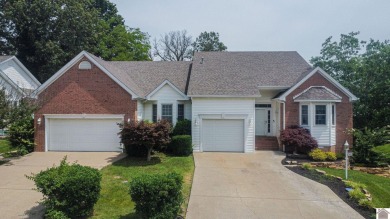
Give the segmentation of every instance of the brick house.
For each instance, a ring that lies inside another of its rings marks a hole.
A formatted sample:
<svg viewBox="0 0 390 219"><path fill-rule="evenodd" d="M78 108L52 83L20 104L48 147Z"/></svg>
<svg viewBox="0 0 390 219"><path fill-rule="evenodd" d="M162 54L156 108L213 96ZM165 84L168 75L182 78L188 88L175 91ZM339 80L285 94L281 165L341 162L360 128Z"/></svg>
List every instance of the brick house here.
<svg viewBox="0 0 390 219"><path fill-rule="evenodd" d="M81 52L36 91L41 106L35 114L35 135L36 151L121 151L118 122L134 120L144 120L155 121L165 118L174 124L181 119L188 119L192 121L192 132L194 151L220 151L251 152L264 149L284 150L283 146L278 144L279 132L290 125L300 125L309 129L324 150L340 151L344 142L352 140L343 132L348 128L352 128L352 102L357 98L320 68L312 68L297 52L197 52L191 62L153 62L105 61L87 52Z"/></svg>

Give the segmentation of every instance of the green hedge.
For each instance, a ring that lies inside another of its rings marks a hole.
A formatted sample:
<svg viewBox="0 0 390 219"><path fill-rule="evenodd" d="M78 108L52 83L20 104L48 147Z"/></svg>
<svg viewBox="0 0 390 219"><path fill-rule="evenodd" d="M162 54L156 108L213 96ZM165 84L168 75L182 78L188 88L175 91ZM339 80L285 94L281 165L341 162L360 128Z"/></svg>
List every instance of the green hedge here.
<svg viewBox="0 0 390 219"><path fill-rule="evenodd" d="M130 194L132 199L135 203L135 208L137 213L141 217L150 219L155 218L176 218L181 206L183 199L181 191L182 187L182 176L176 173L167 173L169 174L164 174L144 175L134 178L130 185Z"/></svg>
<svg viewBox="0 0 390 219"><path fill-rule="evenodd" d="M59 215L71 218L85 217L91 214L95 203L96 203L99 197L101 176L100 172L96 169L90 167L82 166L78 164L68 164L65 157L61 162L60 166L50 168L35 175L28 177L34 181L38 191L44 194L43 203L46 208L48 216L57 218Z"/></svg>
<svg viewBox="0 0 390 219"><path fill-rule="evenodd" d="M187 156L191 154L192 154L193 149L192 144L192 137L189 135L176 135L178 136L173 136L171 142L168 146L168 152L178 156Z"/></svg>
<svg viewBox="0 0 390 219"><path fill-rule="evenodd" d="M191 121L186 119L182 120L178 120L172 132L172 136L181 135L191 135Z"/></svg>

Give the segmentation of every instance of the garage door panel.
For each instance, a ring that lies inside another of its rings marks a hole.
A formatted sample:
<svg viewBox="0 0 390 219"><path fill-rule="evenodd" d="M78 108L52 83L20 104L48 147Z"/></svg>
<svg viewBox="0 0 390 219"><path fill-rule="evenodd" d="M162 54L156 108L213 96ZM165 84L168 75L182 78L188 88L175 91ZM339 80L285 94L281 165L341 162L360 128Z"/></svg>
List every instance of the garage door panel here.
<svg viewBox="0 0 390 219"><path fill-rule="evenodd" d="M216 120L208 119L202 121L202 143L203 151L217 151L240 152L244 151L244 119L234 120L222 120L224 119Z"/></svg>
<svg viewBox="0 0 390 219"><path fill-rule="evenodd" d="M49 119L48 142L48 150L55 151L121 151L120 146L120 137L116 134L120 131L117 123L121 122L121 119Z"/></svg>

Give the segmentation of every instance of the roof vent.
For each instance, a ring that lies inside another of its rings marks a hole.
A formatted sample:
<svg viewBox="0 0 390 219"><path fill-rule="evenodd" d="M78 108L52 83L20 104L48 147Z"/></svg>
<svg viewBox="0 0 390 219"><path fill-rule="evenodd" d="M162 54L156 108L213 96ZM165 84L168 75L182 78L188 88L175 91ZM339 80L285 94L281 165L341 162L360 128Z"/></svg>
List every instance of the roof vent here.
<svg viewBox="0 0 390 219"><path fill-rule="evenodd" d="M204 57L201 57L201 61L200 64L203 64L204 61Z"/></svg>
<svg viewBox="0 0 390 219"><path fill-rule="evenodd" d="M79 65L79 69L84 70L88 70L92 68L91 63L87 61L82 61Z"/></svg>

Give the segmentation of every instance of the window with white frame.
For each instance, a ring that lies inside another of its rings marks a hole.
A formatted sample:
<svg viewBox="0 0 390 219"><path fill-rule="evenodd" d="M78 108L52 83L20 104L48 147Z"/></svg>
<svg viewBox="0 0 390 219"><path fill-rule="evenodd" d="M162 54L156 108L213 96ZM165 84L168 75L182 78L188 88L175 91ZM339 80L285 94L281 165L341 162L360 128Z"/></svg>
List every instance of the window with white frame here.
<svg viewBox="0 0 390 219"><path fill-rule="evenodd" d="M335 125L335 115L336 117L335 112L335 106L336 105L332 104L332 125Z"/></svg>
<svg viewBox="0 0 390 219"><path fill-rule="evenodd" d="M315 125L326 125L326 105L315 105Z"/></svg>
<svg viewBox="0 0 390 219"><path fill-rule="evenodd" d="M155 124L157 121L157 104L153 104L152 107L152 120Z"/></svg>
<svg viewBox="0 0 390 219"><path fill-rule="evenodd" d="M162 104L162 111L161 118L166 120L172 123L172 112L173 112L172 108L172 104Z"/></svg>
<svg viewBox="0 0 390 219"><path fill-rule="evenodd" d="M301 105L301 125L309 125L309 121L308 120L309 116L308 109L308 105Z"/></svg>
<svg viewBox="0 0 390 219"><path fill-rule="evenodd" d="M184 104L178 104L178 118L177 116L178 120L178 121L183 120L184 120Z"/></svg>

